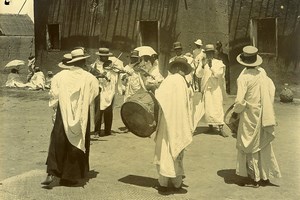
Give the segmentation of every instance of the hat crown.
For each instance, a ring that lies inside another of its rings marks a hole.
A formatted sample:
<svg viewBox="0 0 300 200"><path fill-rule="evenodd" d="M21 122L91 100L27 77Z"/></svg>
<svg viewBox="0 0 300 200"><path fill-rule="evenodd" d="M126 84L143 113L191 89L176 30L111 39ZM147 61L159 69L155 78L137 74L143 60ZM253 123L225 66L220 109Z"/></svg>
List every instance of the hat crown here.
<svg viewBox="0 0 300 200"><path fill-rule="evenodd" d="M84 56L84 51L81 49L76 49L72 51L71 52L72 59L73 58Z"/></svg>
<svg viewBox="0 0 300 200"><path fill-rule="evenodd" d="M197 39L197 41L193 42L198 45L203 45L202 42L202 40L201 39Z"/></svg>
<svg viewBox="0 0 300 200"><path fill-rule="evenodd" d="M182 48L182 44L179 42L174 42L173 44L173 48L176 49Z"/></svg>
<svg viewBox="0 0 300 200"><path fill-rule="evenodd" d="M257 54L258 53L258 49L256 47L252 46L247 46L243 48L243 56L252 56Z"/></svg>
<svg viewBox="0 0 300 200"><path fill-rule="evenodd" d="M107 56L110 52L108 48L99 48L99 53L102 54L107 54Z"/></svg>
<svg viewBox="0 0 300 200"><path fill-rule="evenodd" d="M214 45L212 44L207 44L205 47L205 51L215 51Z"/></svg>

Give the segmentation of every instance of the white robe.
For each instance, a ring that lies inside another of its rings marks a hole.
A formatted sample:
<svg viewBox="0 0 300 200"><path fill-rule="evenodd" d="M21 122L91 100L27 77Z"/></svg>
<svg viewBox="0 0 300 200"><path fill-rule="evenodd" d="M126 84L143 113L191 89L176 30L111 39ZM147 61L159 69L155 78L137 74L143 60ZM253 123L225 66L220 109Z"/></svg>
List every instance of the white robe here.
<svg viewBox="0 0 300 200"><path fill-rule="evenodd" d="M154 161L157 165L158 173L163 176L174 178L184 174L182 161L183 159L183 151L192 141L193 125L189 99L189 91L186 82L182 76L178 74L172 74L167 77L156 91L155 96L161 107L155 140L156 142Z"/></svg>
<svg viewBox="0 0 300 200"><path fill-rule="evenodd" d="M56 107L58 103L59 103L64 126L65 132L70 143L85 152L85 138L88 116L89 106L94 103L94 98L98 95L99 91L98 82L96 78L91 74L78 67L74 67L69 70L64 70L60 72L54 76L51 82L51 88L49 92L50 96L49 107ZM94 121L94 118L89 120Z"/></svg>
<svg viewBox="0 0 300 200"><path fill-rule="evenodd" d="M225 90L224 86L225 78L224 80L225 72L225 66L222 61L216 59L212 59L212 67L210 68L207 63L204 68L198 67L196 71L196 75L198 78L202 78L201 83L201 91L204 96L204 100L205 118L207 123L211 125L220 125L224 124L224 115L223 106L224 90Z"/></svg>
<svg viewBox="0 0 300 200"><path fill-rule="evenodd" d="M269 179L269 177L280 177L281 175L271 143L275 137L274 127L276 123L275 120L275 115L273 105L275 91L275 87L271 79L267 77L266 73L258 68L251 69L244 69L237 80L238 86L238 90L233 112L240 113L240 121L238 129L237 142L236 146L238 151L237 160L237 165L236 174L243 176L248 176L248 174L256 181Z"/></svg>

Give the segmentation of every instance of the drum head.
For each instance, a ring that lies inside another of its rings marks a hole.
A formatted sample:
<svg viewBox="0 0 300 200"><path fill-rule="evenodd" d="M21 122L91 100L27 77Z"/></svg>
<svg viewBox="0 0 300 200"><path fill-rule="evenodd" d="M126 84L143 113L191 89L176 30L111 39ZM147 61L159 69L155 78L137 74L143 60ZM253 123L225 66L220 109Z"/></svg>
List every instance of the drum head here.
<svg viewBox="0 0 300 200"><path fill-rule="evenodd" d="M148 109L136 102L130 101L129 102L125 102L122 106L121 111L121 117L123 122L128 129L134 134L140 137L148 137L155 131L156 127L156 122L154 118L154 115L150 113Z"/></svg>

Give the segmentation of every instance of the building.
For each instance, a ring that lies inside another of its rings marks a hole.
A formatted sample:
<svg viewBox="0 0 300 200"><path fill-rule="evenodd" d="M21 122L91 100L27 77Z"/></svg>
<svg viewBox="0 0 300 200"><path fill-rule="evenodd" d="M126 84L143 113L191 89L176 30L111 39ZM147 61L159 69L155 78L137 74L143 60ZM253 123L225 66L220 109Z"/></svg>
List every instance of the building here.
<svg viewBox="0 0 300 200"><path fill-rule="evenodd" d="M27 60L30 55L34 55L35 50L34 39L34 25L32 21L28 15L6 14L0 14L0 46L1 66L5 66L5 64L14 59Z"/></svg>
<svg viewBox="0 0 300 200"><path fill-rule="evenodd" d="M35 28L37 61L46 71L57 65L63 54L77 46L84 46L92 56L90 62L96 58L95 53L99 47L109 47L117 57L123 51L121 59L126 63L128 59L128 54L133 48L143 45L150 45L159 53L160 69L164 75L167 71L167 63L172 54L172 43L179 40L183 44L184 52L191 52L195 47L193 42L199 38L206 44L211 43L215 44L217 40L222 41L224 51L229 54L230 62L230 76L232 92L235 93L235 81L242 67L236 67L235 57L245 45L253 44L259 48L261 53L269 60L263 64L274 65L281 58L287 63L296 63L299 58L299 45L295 45L295 41L299 42L299 11L300 1L296 0L195 0L64 0L35 0L34 4L35 10Z"/></svg>

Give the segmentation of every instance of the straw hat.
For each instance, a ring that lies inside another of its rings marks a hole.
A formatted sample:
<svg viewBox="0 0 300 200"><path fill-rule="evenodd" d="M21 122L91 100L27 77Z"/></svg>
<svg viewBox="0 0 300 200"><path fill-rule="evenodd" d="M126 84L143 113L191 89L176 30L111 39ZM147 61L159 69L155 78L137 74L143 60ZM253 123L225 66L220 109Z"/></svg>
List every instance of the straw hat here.
<svg viewBox="0 0 300 200"><path fill-rule="evenodd" d="M202 46L203 44L201 39L199 39L194 42L196 45Z"/></svg>
<svg viewBox="0 0 300 200"><path fill-rule="evenodd" d="M108 48L99 48L98 52L96 52L96 54L101 56L105 56L110 57L108 56L113 56L113 55Z"/></svg>
<svg viewBox="0 0 300 200"><path fill-rule="evenodd" d="M243 48L243 52L237 56L236 60L242 65L249 67L255 67L261 65L263 61L261 56L258 55L258 49L256 47L252 46L246 46Z"/></svg>
<svg viewBox="0 0 300 200"><path fill-rule="evenodd" d="M176 58L175 60L170 63L169 64L169 70L171 73L175 73L177 72L176 69L177 67L181 68L181 69L185 74L186 75L190 73L193 69L189 63L188 65L187 59L183 57L179 57L181 58Z"/></svg>
<svg viewBox="0 0 300 200"><path fill-rule="evenodd" d="M207 44L205 47L204 53L205 52L214 52L215 50L215 48L213 44Z"/></svg>
<svg viewBox="0 0 300 200"><path fill-rule="evenodd" d="M65 63L69 63L67 64L72 63L73 63L77 61L85 59L91 56L86 54L85 54L83 49L76 49L72 51L70 52L72 53L66 54L64 56L65 58L70 59L70 60Z"/></svg>

